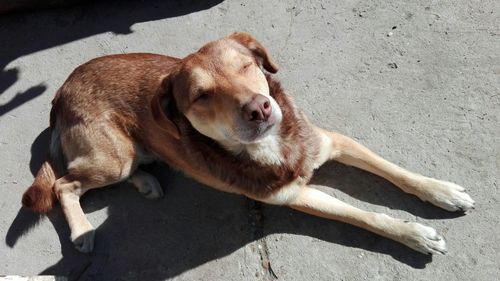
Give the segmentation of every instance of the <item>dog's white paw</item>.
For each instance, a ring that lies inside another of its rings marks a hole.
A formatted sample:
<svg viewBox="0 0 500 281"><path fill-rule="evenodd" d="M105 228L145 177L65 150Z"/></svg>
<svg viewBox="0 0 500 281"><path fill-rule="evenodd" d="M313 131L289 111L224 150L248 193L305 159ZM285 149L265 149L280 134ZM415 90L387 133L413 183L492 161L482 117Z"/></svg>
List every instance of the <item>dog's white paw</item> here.
<svg viewBox="0 0 500 281"><path fill-rule="evenodd" d="M93 251L94 245L95 231L92 227L92 229L87 231L82 234L75 237L72 234L72 241L74 245L77 250L83 253L89 253Z"/></svg>
<svg viewBox="0 0 500 281"><path fill-rule="evenodd" d="M417 251L426 254L440 254L444 255L447 251L446 247L446 243L443 237L437 233L435 229L418 223L410 222L403 222L403 232L400 239L399 238L400 242Z"/></svg>
<svg viewBox="0 0 500 281"><path fill-rule="evenodd" d="M464 188L456 184L449 182L434 179L430 178L425 178L423 187L424 191L423 194L419 194L419 196L422 200L427 201L437 206L449 211L466 211L473 208L475 203L473 199L466 193Z"/></svg>
<svg viewBox="0 0 500 281"><path fill-rule="evenodd" d="M145 198L150 199L156 199L160 198L164 196L163 190L160 184L157 179L153 176L143 171L137 170L132 176L129 180Z"/></svg>

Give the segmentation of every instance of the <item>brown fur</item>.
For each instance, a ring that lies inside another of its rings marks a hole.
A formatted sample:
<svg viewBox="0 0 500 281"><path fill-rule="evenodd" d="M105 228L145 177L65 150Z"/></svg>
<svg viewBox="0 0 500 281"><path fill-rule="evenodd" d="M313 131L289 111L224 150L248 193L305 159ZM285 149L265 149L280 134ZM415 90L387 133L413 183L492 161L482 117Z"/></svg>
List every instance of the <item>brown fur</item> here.
<svg viewBox="0 0 500 281"><path fill-rule="evenodd" d="M48 160L42 164L42 166L37 173L34 182L23 195L22 200L22 205L33 210L40 213L45 213L51 210L56 202L56 198L52 188L55 182L56 178L54 170Z"/></svg>

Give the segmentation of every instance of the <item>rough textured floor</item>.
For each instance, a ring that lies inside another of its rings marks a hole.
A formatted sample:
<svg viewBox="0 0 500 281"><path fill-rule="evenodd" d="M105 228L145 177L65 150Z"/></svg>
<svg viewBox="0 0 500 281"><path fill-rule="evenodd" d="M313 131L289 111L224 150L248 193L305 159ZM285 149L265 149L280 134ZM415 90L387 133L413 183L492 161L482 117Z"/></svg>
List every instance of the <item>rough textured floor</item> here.
<svg viewBox="0 0 500 281"><path fill-rule="evenodd" d="M496 280L500 274L500 181L500 2L494 0L474 1L263 1L159 1L113 2L106 4L87 4L70 8L0 16L0 237L0 274L26 275L49 274L69 276L73 280L243 280L361 280ZM20 208L21 195L30 184L47 148L47 131L50 102L55 92L75 67L96 56L130 52L153 52L183 57L206 43L236 30L251 32L268 48L282 68L277 76L313 122L323 127L350 135L393 162L416 172L462 184L477 202L476 209L464 216L445 212L401 192L385 180L353 168L331 163L320 170L313 182L321 189L356 206L433 226L446 237L449 249L447 256L426 257L396 243L351 226L305 215L288 209L257 204L245 198L212 190L161 166L150 167L161 179L167 197L157 201L147 201L127 184L89 192L81 201L97 232L95 252L91 255L79 254L69 242L69 231L59 207L45 217L38 217Z"/></svg>

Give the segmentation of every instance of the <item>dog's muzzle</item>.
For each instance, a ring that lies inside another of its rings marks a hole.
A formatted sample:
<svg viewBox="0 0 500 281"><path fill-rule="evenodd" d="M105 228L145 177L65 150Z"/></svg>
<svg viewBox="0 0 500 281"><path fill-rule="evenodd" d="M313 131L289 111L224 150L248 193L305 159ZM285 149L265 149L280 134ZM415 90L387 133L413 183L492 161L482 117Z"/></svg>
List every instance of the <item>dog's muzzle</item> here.
<svg viewBox="0 0 500 281"><path fill-rule="evenodd" d="M236 132L239 139L244 142L252 142L257 140L266 135L281 119L281 112L275 101L261 94L256 94L250 101L243 106L241 112L242 116L240 124L238 124Z"/></svg>

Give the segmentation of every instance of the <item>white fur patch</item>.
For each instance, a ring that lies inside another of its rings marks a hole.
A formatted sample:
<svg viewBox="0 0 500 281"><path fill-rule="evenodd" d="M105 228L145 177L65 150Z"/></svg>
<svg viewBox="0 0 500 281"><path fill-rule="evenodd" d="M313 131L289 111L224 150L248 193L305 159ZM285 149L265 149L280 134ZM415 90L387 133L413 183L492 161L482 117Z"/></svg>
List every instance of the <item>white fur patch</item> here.
<svg viewBox="0 0 500 281"><path fill-rule="evenodd" d="M256 142L246 145L246 150L250 156L252 160L263 164L272 165L280 165L283 161L283 156L281 150L281 141L280 137L276 134L271 134Z"/></svg>
<svg viewBox="0 0 500 281"><path fill-rule="evenodd" d="M192 81L196 81L194 84L198 86L203 89L207 89L213 86L214 86L215 82L214 79L210 73L203 69L199 67L195 67L197 68L192 69L191 75Z"/></svg>
<svg viewBox="0 0 500 281"><path fill-rule="evenodd" d="M301 179L299 178L293 182L283 187L278 191L262 201L269 204L280 205L285 205L293 201L297 196L299 192L301 187L300 183Z"/></svg>
<svg viewBox="0 0 500 281"><path fill-rule="evenodd" d="M331 153L332 155L333 142L331 138L323 132L318 130L318 132L321 138L320 149L318 159L314 168L315 170L325 162L329 160L332 156Z"/></svg>
<svg viewBox="0 0 500 281"><path fill-rule="evenodd" d="M226 48L222 53L221 59L225 66L229 68L234 70L238 70L242 65L243 61L245 57L238 51L233 48Z"/></svg>
<svg viewBox="0 0 500 281"><path fill-rule="evenodd" d="M235 155L245 151L249 154L251 159L257 162L268 165L281 165L284 161L281 148L282 146L282 141L279 134L281 121L282 121L282 112L276 101L270 96L271 105L273 109L273 113L275 120L275 125L258 140L251 143L244 143L234 138L234 134L224 130L224 126L217 124L211 124L203 125L194 118L188 117L191 121L192 124L198 131L211 138L218 141L222 146Z"/></svg>

